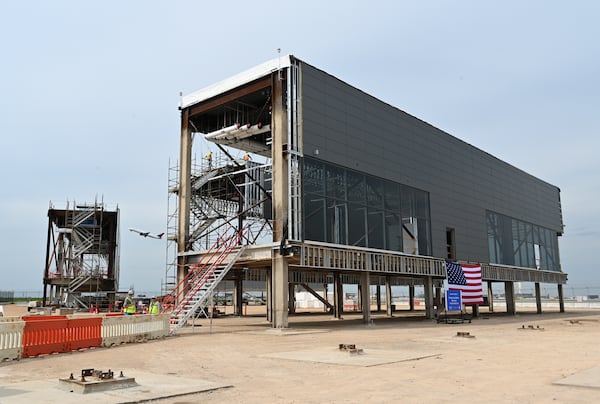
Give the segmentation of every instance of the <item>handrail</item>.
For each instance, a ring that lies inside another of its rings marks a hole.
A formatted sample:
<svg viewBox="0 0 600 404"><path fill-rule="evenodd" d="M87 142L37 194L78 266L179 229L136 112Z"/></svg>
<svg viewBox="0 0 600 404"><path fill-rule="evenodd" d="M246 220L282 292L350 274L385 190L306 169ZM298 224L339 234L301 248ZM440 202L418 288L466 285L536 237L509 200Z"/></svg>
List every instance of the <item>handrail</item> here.
<svg viewBox="0 0 600 404"><path fill-rule="evenodd" d="M181 281L177 283L177 284L171 292L162 299L161 303L161 307L163 307L163 312L166 311L169 305L174 305L177 301L181 294L185 288L184 287L188 282L192 276L195 276L198 268L202 263L202 258L212 255L214 250L218 250L220 244L226 233L223 233L217 237L217 239L209 249L207 253L191 268ZM202 266L201 271L209 264L206 261Z"/></svg>
<svg viewBox="0 0 600 404"><path fill-rule="evenodd" d="M234 256L218 275L214 275L211 279L207 280L201 288L204 292L194 294L195 301L191 304L186 304L184 313L181 315L171 316L172 321L171 334L174 334L177 330L187 323L188 319L197 313L198 308L204 303L221 280L225 277L227 273L235 263L237 259L242 253L247 246L240 246ZM233 249L229 250L233 252Z"/></svg>
<svg viewBox="0 0 600 404"><path fill-rule="evenodd" d="M240 230L226 237L226 233L221 234L205 255L203 255L198 263L191 268L186 275L176 286L171 293L163 298L161 307L163 312L167 312L172 307L184 306L190 299L182 300L187 295L191 295L191 292L197 292L201 286L197 286L198 284L203 285L201 281L214 272L214 269L220 265L229 254L239 243L243 234L248 229L245 227ZM186 289L191 284L193 289ZM213 268L212 272L209 271Z"/></svg>
<svg viewBox="0 0 600 404"><path fill-rule="evenodd" d="M227 239L222 250L219 250L219 254L216 259L217 260L212 261L208 268L203 268L203 270L199 272L198 277L193 280L192 287L187 291L185 297L188 297L182 300L175 308L172 313L173 316L178 316L181 312L196 295L200 289L205 286L207 282L216 270L238 245L243 228L241 232L237 232Z"/></svg>

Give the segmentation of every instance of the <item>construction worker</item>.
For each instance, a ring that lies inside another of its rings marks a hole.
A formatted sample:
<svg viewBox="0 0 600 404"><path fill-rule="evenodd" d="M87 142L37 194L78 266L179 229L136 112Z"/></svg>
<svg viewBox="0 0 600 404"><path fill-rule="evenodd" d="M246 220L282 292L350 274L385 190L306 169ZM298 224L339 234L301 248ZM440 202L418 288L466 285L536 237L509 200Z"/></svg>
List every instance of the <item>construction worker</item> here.
<svg viewBox="0 0 600 404"><path fill-rule="evenodd" d="M252 159L251 158L249 154L248 153L244 153L246 154L243 156L244 161L248 161Z"/></svg>
<svg viewBox="0 0 600 404"><path fill-rule="evenodd" d="M149 314L159 314L160 312L160 304L159 299L154 296L153 295L149 308Z"/></svg>
<svg viewBox="0 0 600 404"><path fill-rule="evenodd" d="M134 293L133 290L129 290L128 295L125 299L123 305L123 313L126 315L134 315L136 312L136 307L133 298Z"/></svg>
<svg viewBox="0 0 600 404"><path fill-rule="evenodd" d="M209 150L205 157L208 163L208 169L211 170L212 168L212 152Z"/></svg>

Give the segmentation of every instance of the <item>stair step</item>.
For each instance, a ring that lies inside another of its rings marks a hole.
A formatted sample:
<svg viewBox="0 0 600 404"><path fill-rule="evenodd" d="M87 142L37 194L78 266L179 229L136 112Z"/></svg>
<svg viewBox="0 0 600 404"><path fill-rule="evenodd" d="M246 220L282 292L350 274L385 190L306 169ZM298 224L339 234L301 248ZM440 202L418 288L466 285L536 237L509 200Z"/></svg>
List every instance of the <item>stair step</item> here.
<svg viewBox="0 0 600 404"><path fill-rule="evenodd" d="M200 270L194 272L195 279L191 280L191 288L187 294L182 300L178 306L174 308L171 318L175 320L175 324L172 323L171 332L174 333L177 329L185 324L187 320L198 313L203 307L203 303L206 303L212 292L227 273L245 248L230 244L234 241L233 237L224 243L223 248L215 253L215 257L218 257L217 261ZM227 263L225 266L223 262Z"/></svg>

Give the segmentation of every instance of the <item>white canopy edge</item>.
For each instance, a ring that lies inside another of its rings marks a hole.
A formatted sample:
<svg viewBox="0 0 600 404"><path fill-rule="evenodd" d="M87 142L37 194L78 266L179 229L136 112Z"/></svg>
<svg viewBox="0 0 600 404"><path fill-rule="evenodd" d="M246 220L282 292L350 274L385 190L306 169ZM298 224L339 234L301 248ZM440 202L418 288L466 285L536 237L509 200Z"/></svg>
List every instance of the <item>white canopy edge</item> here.
<svg viewBox="0 0 600 404"><path fill-rule="evenodd" d="M231 77L189 94L182 97L179 108L183 109L186 108L243 85L268 75L282 68L290 67L292 55L287 54L263 63Z"/></svg>

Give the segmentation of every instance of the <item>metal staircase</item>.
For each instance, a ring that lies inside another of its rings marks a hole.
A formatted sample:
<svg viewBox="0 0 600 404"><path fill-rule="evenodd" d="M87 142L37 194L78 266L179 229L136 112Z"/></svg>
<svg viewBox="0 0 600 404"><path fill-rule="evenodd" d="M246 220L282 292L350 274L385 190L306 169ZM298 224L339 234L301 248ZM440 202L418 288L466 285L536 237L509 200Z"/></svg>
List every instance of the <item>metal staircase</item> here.
<svg viewBox="0 0 600 404"><path fill-rule="evenodd" d="M218 170L210 170L212 171L204 172L200 175L196 176L192 178L192 188L194 192L198 192L211 178L215 177L218 172Z"/></svg>
<svg viewBox="0 0 600 404"><path fill-rule="evenodd" d="M186 325L188 320L202 312L204 306L221 280L226 276L228 272L246 247L238 245L242 237L242 232L237 232L225 240L222 236L194 267L190 268L186 276L169 295L163 299L163 311L168 311L172 306L171 317L171 334L175 333L178 329Z"/></svg>
<svg viewBox="0 0 600 404"><path fill-rule="evenodd" d="M218 220L237 215L238 211L237 203L222 199L213 197L215 192L219 192L212 186L210 182L219 172L219 168L215 168L209 171L203 170L198 174L192 177L192 189L190 201L190 232L188 240L189 244L188 248L193 249L208 248L208 244L202 245L211 241L210 233L213 226ZM198 242L201 238L205 242Z"/></svg>
<svg viewBox="0 0 600 404"><path fill-rule="evenodd" d="M177 165L173 166L169 165L169 190L167 225L167 238L166 267L165 280L161 287L161 295L169 295L172 290L177 290L177 244L178 218L179 214L177 205L178 201L179 187L179 168ZM201 189L214 177L218 174L218 170L201 169L198 174L192 175L192 198L190 199L192 216L191 231L189 238L191 245L201 237L205 235L206 230L217 220L224 216L211 205L195 195L201 193Z"/></svg>
<svg viewBox="0 0 600 404"><path fill-rule="evenodd" d="M97 229L91 230L79 227L80 228L75 228L72 234L73 240L73 244L72 255L74 259L80 258L83 254L88 253L95 248L99 248L101 241L101 235Z"/></svg>
<svg viewBox="0 0 600 404"><path fill-rule="evenodd" d="M199 224L190 235L190 240L198 240L211 225L221 218L221 216L217 216L219 217L206 217L204 221Z"/></svg>
<svg viewBox="0 0 600 404"><path fill-rule="evenodd" d="M90 209L88 210L77 210L76 211L74 207L70 215L66 217L66 222L67 226L72 228L77 227L81 225L86 221L92 219L96 211Z"/></svg>
<svg viewBox="0 0 600 404"><path fill-rule="evenodd" d="M65 219L65 225L70 231L70 237L67 244L67 250L59 252L59 256L64 260L68 268L68 273L72 278L63 290L62 300L67 306L88 309L88 304L81 298L82 288L87 285L91 288L94 283L94 272L101 262L102 229L97 217L98 209L101 205L96 204L92 207L86 207L79 209L74 205L72 210L68 210Z"/></svg>
<svg viewBox="0 0 600 404"><path fill-rule="evenodd" d="M272 239L271 206L266 203L270 198L271 188L271 164L255 163L247 160L240 162L224 151L228 155L228 160L218 162L210 168L204 166L193 166L190 176L189 205L187 212L178 212L180 197L179 170L178 166L169 167L169 195L167 221L167 260L165 280L161 287L163 298L162 303L163 311L172 313L173 332L186 324L189 319L201 314L218 283L224 278L242 252L241 244L256 244L257 240ZM182 213L189 216L188 230L184 241L179 239L179 217ZM230 235L233 228L241 228L244 230L231 236L225 236L222 232Z"/></svg>
<svg viewBox="0 0 600 404"><path fill-rule="evenodd" d="M69 307L82 307L88 309L88 305L82 300L80 298L81 293L76 291L81 287L92 279L92 276L88 274L81 274L81 275L71 280L68 285L66 291L64 295L64 303Z"/></svg>

